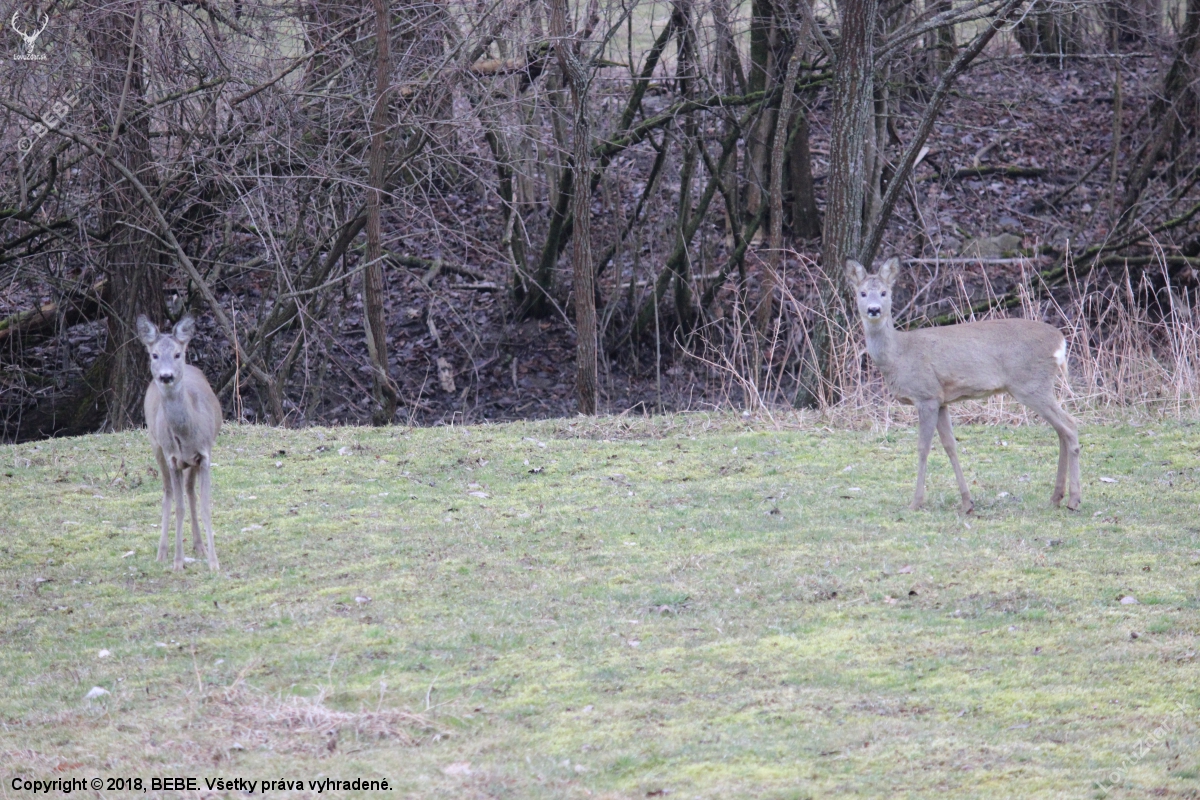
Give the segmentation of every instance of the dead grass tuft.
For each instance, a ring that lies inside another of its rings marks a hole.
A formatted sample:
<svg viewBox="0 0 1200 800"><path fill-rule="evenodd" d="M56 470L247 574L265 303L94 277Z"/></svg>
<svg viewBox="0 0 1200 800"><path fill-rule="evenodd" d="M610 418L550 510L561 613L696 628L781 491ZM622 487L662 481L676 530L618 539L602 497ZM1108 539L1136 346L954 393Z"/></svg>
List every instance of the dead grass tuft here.
<svg viewBox="0 0 1200 800"><path fill-rule="evenodd" d="M345 737L357 742L387 740L395 745L416 746L426 737L441 735L428 717L403 710L383 708L340 711L326 706L327 692L323 689L314 697L272 695L258 691L239 681L228 688L208 694L207 701L209 723L227 733L235 746L240 748L261 747L283 752L303 752L317 755L334 752Z"/></svg>

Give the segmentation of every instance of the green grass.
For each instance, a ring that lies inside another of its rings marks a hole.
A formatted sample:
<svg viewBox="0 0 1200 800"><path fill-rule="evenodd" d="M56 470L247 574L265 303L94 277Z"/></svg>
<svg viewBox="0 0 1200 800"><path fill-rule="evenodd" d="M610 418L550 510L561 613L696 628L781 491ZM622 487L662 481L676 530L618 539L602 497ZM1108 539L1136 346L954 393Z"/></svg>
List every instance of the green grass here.
<svg viewBox="0 0 1200 800"><path fill-rule="evenodd" d="M689 416L410 430L225 428L215 454L214 517L222 574L212 576L201 559L178 575L154 561L161 487L144 434L136 432L0 447L0 767L10 797L9 778L110 777L387 778L394 797L913 797L1198 797L1200 573L1200 428L1187 422L1083 428L1084 505L1078 514L1049 507L1057 442L1048 427L962 427L957 434L979 514L963 519L945 454L931 458L929 510L909 512L915 465L914 431L771 430L739 418ZM1116 769L1124 780L1106 793L1095 786Z"/></svg>

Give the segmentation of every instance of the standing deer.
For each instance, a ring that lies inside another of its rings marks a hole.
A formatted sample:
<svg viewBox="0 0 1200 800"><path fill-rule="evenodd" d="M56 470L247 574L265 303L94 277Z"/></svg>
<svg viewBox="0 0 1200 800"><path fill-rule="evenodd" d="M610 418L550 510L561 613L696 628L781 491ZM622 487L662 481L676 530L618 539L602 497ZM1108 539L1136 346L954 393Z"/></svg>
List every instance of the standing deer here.
<svg viewBox="0 0 1200 800"><path fill-rule="evenodd" d="M189 316L181 319L169 334L161 333L144 315L137 318L137 332L149 352L152 381L146 392L144 409L148 432L163 479L162 525L157 560L165 561L168 554L168 534L173 499L176 510L174 571L183 568L184 481L191 515L194 549L197 554L206 553L210 570L217 571L219 566L214 543L211 519L211 454L222 420L221 406L202 372L197 368L186 363L186 348L195 331L195 321ZM207 549L202 541L197 516L196 483L200 489L200 509L207 536Z"/></svg>
<svg viewBox="0 0 1200 800"><path fill-rule="evenodd" d="M1074 421L1059 405L1055 392L1057 377L1066 372L1066 342L1061 332L1049 324L1025 319L1000 319L904 332L895 330L891 314L891 288L900 264L895 257L884 263L876 275L870 275L860 263L849 259L846 266L856 285L857 303L865 331L868 351L899 401L916 406L919 417L918 466L915 496L910 508L917 509L924 503L927 460L935 428L951 462L961 495L963 513L970 514L974 507L958 458L947 404L1006 392L1042 417L1057 431L1060 445L1057 476L1051 502L1058 507L1066 493L1068 474L1070 482L1067 509L1078 510L1081 500L1078 432Z"/></svg>

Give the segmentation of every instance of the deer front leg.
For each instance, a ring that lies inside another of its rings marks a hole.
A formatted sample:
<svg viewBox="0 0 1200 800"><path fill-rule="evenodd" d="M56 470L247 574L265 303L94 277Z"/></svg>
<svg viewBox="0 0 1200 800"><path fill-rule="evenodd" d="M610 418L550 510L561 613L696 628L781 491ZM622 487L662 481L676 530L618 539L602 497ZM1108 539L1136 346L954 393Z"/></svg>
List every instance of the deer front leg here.
<svg viewBox="0 0 1200 800"><path fill-rule="evenodd" d="M188 467L186 484L193 537L193 550L198 555L204 555L204 545L201 535L197 512L196 483L198 467Z"/></svg>
<svg viewBox="0 0 1200 800"><path fill-rule="evenodd" d="M973 510L973 502L958 459L956 449L956 441L952 431L952 427L948 407L940 406L938 414L937 430L942 444L952 465L960 492L963 514L971 514Z"/></svg>
<svg viewBox="0 0 1200 800"><path fill-rule="evenodd" d="M933 436L937 425L938 407L937 403L923 403L918 405L919 423L918 454L918 466L916 487L914 499L910 507L914 510L921 508L925 499L925 486L928 456L931 448Z"/></svg>
<svg viewBox="0 0 1200 800"><path fill-rule="evenodd" d="M198 467L199 473L200 505L202 517L207 537L207 552L208 564L211 571L219 571L219 564L215 549L214 537L211 516L211 473L207 456Z"/></svg>
<svg viewBox="0 0 1200 800"><path fill-rule="evenodd" d="M173 570L178 571L183 569L183 525L185 512L184 507L184 481L181 469L172 469L172 478L176 504L175 537L175 555L173 565Z"/></svg>
<svg viewBox="0 0 1200 800"><path fill-rule="evenodd" d="M161 562L166 561L168 556L169 532L173 502L173 475L160 448L155 447L155 453L163 483L163 496L161 520L161 532L156 561Z"/></svg>

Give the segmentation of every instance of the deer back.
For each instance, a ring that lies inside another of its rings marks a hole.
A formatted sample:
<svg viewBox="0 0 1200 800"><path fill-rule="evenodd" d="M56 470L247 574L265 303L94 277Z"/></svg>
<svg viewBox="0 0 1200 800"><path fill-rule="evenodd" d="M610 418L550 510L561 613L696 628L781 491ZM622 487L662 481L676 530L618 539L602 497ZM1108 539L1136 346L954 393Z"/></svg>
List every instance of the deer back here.
<svg viewBox="0 0 1200 800"><path fill-rule="evenodd" d="M880 366L893 391L903 399L914 402L936 398L942 404L964 399L981 398L1006 391L1017 397L1051 389L1065 364L1065 341L1060 331L1048 324L1027 319L1001 319L896 333L895 350Z"/></svg>

